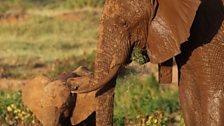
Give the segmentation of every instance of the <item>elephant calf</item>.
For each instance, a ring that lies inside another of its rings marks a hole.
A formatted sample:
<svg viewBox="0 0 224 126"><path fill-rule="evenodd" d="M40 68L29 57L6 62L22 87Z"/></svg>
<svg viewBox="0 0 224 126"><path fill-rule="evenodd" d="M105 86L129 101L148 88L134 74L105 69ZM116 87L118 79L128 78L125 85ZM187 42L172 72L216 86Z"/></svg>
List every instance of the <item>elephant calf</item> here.
<svg viewBox="0 0 224 126"><path fill-rule="evenodd" d="M69 87L63 81L70 77L76 77L85 75L89 75L91 74L86 68L80 67L71 74L67 74L60 76L58 80L51 82L49 78L42 76L37 77L29 81L25 86L22 91L22 97L24 105L28 106L33 113L40 122L45 126L60 126L58 125L67 126L71 125L84 126L95 126L95 113L94 115L95 107L95 91L84 94L72 95Z"/></svg>

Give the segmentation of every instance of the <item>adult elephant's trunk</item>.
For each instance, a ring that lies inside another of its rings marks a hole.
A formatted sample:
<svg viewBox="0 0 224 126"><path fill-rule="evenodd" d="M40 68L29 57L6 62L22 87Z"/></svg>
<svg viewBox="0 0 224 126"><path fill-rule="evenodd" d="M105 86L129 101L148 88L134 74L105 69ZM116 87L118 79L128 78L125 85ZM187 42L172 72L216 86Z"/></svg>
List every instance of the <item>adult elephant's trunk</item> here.
<svg viewBox="0 0 224 126"><path fill-rule="evenodd" d="M89 84L85 85L83 88L82 84L75 93L84 93L99 89L100 88L104 85L111 81L116 75L118 71L122 64L124 64L130 52L131 46L132 45L129 39L130 36L128 31L129 31L125 21L120 17L119 16L109 17L105 14L104 14L101 21L100 32L99 37L99 41L97 45L96 57L95 62L95 70L93 78L90 79Z"/></svg>
<svg viewBox="0 0 224 126"><path fill-rule="evenodd" d="M94 88L98 88L104 85L110 81L117 73L117 72L123 63L124 64L129 54L131 46L131 41L130 43L128 29L129 28L125 27L125 23L121 18L120 20L118 16L117 19L102 19L101 25L101 29L99 38L99 42L97 48L97 52L95 64L95 73L94 77L97 83Z"/></svg>
<svg viewBox="0 0 224 126"><path fill-rule="evenodd" d="M95 69L94 76L88 80L88 78L82 78L79 80L75 80L69 81L79 89L73 92L80 93L84 93L99 89L104 85L111 81L116 75L118 71L122 64L124 64L130 52L131 48L134 44L142 49L145 45L145 42L147 38L147 34L148 26L147 28L150 12L150 6L148 0L144 0L140 2L138 1L114 0L106 0L101 21L100 29L99 34L99 41L97 47L97 53L95 63ZM81 84L77 84L81 80L85 81L86 85Z"/></svg>

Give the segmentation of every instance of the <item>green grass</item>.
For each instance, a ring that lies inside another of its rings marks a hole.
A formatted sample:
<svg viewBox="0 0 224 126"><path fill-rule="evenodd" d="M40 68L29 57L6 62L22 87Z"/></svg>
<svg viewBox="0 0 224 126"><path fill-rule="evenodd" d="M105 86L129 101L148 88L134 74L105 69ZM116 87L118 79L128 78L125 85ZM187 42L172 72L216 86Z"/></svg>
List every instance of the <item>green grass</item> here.
<svg viewBox="0 0 224 126"><path fill-rule="evenodd" d="M0 6L0 14L2 14L5 12L12 10L26 10L35 8L38 9L67 9L72 9L88 7L102 7L104 3L105 0L0 0L1 5Z"/></svg>
<svg viewBox="0 0 224 126"><path fill-rule="evenodd" d="M54 4L50 4L46 7L50 8L54 8L52 9L57 8L65 8L69 9L76 8L91 7L102 7L105 0L65 0Z"/></svg>
<svg viewBox="0 0 224 126"><path fill-rule="evenodd" d="M167 125L170 123L178 123L182 121L178 119L177 118L170 115L175 114L179 115L180 108L178 98L177 90L171 90L160 86L153 75L149 75L145 80L139 80L139 79L141 75L131 75L125 78L121 78L117 80L117 84L115 92L115 103L114 118L115 124L120 125L124 124L124 119L128 120L133 121L138 124L140 123L138 122L140 117L144 117L146 118L147 116L152 117L156 114L154 113L159 113L163 115L163 117L161 118L155 118L151 120L152 122L156 119L162 121L158 124L161 125Z"/></svg>
<svg viewBox="0 0 224 126"><path fill-rule="evenodd" d="M99 17L100 13L93 12L87 11L77 12L78 18L74 21L68 21L54 17L45 16L39 15L30 15L23 21L17 24L4 24L0 25L0 43L1 47L0 54L0 60L1 66L7 69L4 74L4 75L16 78L27 78L34 71L31 71L33 65L38 64L36 63L43 64L49 68L48 72L58 68L55 68L59 66L53 66L55 61L60 62L63 64L64 60L73 62L73 69L75 69L76 64L81 65L77 63L79 63L87 57L91 57L93 54L97 40L98 28ZM29 66L29 70L27 70L27 66ZM94 58L92 58L92 63Z"/></svg>
<svg viewBox="0 0 224 126"><path fill-rule="evenodd" d="M93 17L92 14L87 12L78 21L72 22L67 22L49 17L32 16L26 21L18 25L0 25L0 43L2 47L0 51L1 55L0 56L1 59L16 59L23 58L27 59L28 58L35 58L41 61L50 61L67 57L84 55L82 54L86 53L90 53L94 48L97 40L97 36L98 16ZM93 18L85 18L87 17L91 17Z"/></svg>

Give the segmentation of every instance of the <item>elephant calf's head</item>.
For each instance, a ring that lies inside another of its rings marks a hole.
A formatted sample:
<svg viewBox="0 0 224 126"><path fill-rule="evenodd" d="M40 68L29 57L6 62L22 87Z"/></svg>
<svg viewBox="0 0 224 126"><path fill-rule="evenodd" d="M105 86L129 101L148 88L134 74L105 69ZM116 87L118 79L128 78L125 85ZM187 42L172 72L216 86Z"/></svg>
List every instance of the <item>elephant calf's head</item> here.
<svg viewBox="0 0 224 126"><path fill-rule="evenodd" d="M41 76L33 79L28 82L24 87L22 93L22 97L24 105L28 106L30 109L41 123L45 126L57 126L59 123L59 119L62 113L64 112L68 105L70 98L70 89L66 86L60 81L57 81L51 82L48 78Z"/></svg>
<svg viewBox="0 0 224 126"><path fill-rule="evenodd" d="M24 105L28 106L40 122L45 126L56 126L60 124L65 125L69 124L69 118L71 118L71 123L75 125L78 124L84 120L95 111L95 92L89 92L91 93L77 95L76 97L72 97L70 89L62 80L58 80L51 82L50 79L49 79L45 77L41 76L33 79L28 82L24 87L22 93L22 97ZM87 70L82 67L73 72L76 76L81 76L90 74L91 73ZM68 121L66 122L61 122L63 121ZM62 124L65 123L67 124Z"/></svg>

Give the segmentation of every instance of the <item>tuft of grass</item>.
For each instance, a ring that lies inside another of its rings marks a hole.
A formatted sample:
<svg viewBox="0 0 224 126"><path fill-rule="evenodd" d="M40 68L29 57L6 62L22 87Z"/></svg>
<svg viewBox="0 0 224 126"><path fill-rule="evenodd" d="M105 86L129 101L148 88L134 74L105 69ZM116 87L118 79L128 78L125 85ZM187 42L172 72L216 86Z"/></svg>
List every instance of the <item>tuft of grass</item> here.
<svg viewBox="0 0 224 126"><path fill-rule="evenodd" d="M141 65L147 63L149 60L147 53L148 52L144 49L140 49L135 47L134 48L131 54L131 60L136 62Z"/></svg>

